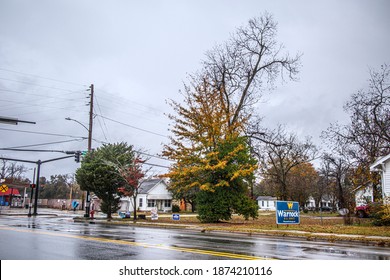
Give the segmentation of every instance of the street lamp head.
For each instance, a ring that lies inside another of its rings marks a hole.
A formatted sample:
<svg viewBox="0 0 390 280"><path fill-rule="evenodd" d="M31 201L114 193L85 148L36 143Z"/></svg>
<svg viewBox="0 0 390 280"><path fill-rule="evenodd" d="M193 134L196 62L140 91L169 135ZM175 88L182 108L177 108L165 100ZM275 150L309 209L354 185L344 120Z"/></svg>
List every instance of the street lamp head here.
<svg viewBox="0 0 390 280"><path fill-rule="evenodd" d="M84 127L88 132L90 130L82 123L76 120L69 117L68 117L64 119L67 120L73 121L79 124Z"/></svg>

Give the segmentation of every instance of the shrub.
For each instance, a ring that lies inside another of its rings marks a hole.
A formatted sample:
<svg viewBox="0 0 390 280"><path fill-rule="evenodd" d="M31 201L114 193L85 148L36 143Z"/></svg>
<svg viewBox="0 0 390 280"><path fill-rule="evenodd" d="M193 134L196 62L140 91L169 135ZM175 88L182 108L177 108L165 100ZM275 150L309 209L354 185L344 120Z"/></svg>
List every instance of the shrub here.
<svg viewBox="0 0 390 280"><path fill-rule="evenodd" d="M180 212L180 206L175 204L173 205L172 206L172 211L173 213L177 213Z"/></svg>
<svg viewBox="0 0 390 280"><path fill-rule="evenodd" d="M256 202L252 200L241 191L230 188L230 189L219 187L212 192L206 191L200 191L197 196L198 214L198 219L204 223L215 223L224 220L226 221L231 219L233 213L241 215L247 220L250 218L257 218L258 214L258 206Z"/></svg>
<svg viewBox="0 0 390 280"><path fill-rule="evenodd" d="M390 204L384 204L372 203L374 204L370 204L370 212L371 216L373 219L373 225L378 226L389 226L390 224Z"/></svg>

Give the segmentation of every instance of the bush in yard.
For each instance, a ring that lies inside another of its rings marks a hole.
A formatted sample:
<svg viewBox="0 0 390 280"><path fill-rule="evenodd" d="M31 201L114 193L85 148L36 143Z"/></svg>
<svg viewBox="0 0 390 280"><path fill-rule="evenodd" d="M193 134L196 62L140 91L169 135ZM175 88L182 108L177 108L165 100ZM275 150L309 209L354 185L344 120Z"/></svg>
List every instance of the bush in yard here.
<svg viewBox="0 0 390 280"><path fill-rule="evenodd" d="M241 214L246 220L250 217L255 218L258 216L258 207L255 201L251 200L245 193L239 190L226 189L222 187L216 189L213 191L200 191L197 196L198 214L198 219L204 223L214 223L223 220L230 220L233 213Z"/></svg>
<svg viewBox="0 0 390 280"><path fill-rule="evenodd" d="M173 205L172 206L172 211L173 213L177 213L180 212L180 206L175 204Z"/></svg>
<svg viewBox="0 0 390 280"><path fill-rule="evenodd" d="M384 205L373 204L373 206L370 205L370 210L371 216L373 219L373 225L378 226L390 226L390 204L382 204Z"/></svg>

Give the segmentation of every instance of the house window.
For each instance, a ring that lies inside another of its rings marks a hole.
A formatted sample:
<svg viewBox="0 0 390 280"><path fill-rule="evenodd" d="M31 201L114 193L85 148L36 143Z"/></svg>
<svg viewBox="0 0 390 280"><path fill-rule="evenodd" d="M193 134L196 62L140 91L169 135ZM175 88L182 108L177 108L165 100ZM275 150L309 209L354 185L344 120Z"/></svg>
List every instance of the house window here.
<svg viewBox="0 0 390 280"><path fill-rule="evenodd" d="M164 203L164 207L169 208L171 207L171 200L165 200Z"/></svg>
<svg viewBox="0 0 390 280"><path fill-rule="evenodd" d="M139 207L143 207L143 198L139 198Z"/></svg>
<svg viewBox="0 0 390 280"><path fill-rule="evenodd" d="M148 200L148 207L155 207L155 200Z"/></svg>
<svg viewBox="0 0 390 280"><path fill-rule="evenodd" d="M265 206L265 202L263 201L261 203L263 208Z"/></svg>

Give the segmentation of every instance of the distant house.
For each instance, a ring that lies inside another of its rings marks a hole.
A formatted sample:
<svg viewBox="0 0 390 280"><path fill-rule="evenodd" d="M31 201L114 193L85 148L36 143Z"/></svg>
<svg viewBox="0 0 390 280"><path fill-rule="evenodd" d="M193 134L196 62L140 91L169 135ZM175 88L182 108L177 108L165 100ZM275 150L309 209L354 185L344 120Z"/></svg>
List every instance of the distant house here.
<svg viewBox="0 0 390 280"><path fill-rule="evenodd" d="M0 191L0 205L3 206L20 206L21 204L21 196L19 190L15 188L8 188L7 191L3 192L4 191Z"/></svg>
<svg viewBox="0 0 390 280"><path fill-rule="evenodd" d="M321 200L320 204L323 211L337 210L337 201L334 200L336 199L332 199L332 197L328 195L324 195ZM316 203L313 197L311 195L306 202L305 207L308 210L316 210L319 206L318 204L316 207Z"/></svg>
<svg viewBox="0 0 390 280"><path fill-rule="evenodd" d="M167 212L172 210L172 193L168 191L168 186L166 182L162 179L149 179L141 182L140 185L137 197L137 202L136 204L137 210L144 211L151 211L154 207L159 211ZM121 206L120 210L125 212L130 211L130 212L134 211L134 197L125 197L121 199Z"/></svg>
<svg viewBox="0 0 390 280"><path fill-rule="evenodd" d="M380 172L381 177L381 181L383 198L389 198L390 196L390 154L387 155L382 157L378 159L371 165L370 166L370 171L375 172Z"/></svg>
<svg viewBox="0 0 390 280"><path fill-rule="evenodd" d="M268 196L259 196L258 198L257 196L258 207L259 205L259 210L268 211L275 211L276 209L276 202L277 198L276 197Z"/></svg>

